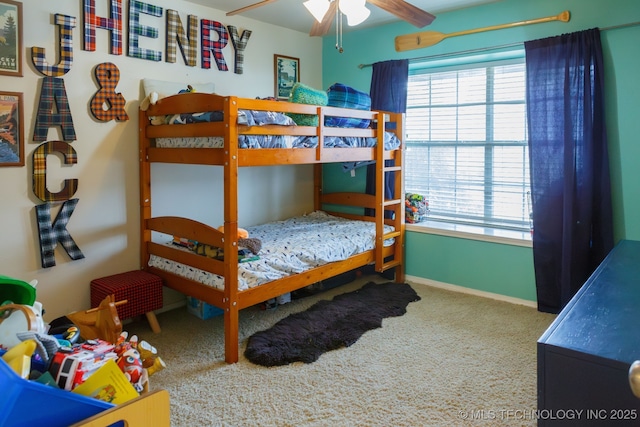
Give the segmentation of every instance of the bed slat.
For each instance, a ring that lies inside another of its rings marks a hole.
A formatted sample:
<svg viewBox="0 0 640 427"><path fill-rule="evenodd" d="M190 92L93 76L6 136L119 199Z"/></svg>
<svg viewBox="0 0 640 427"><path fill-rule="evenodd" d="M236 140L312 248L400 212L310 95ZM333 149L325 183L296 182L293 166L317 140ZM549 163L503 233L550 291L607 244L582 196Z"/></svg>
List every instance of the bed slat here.
<svg viewBox="0 0 640 427"><path fill-rule="evenodd" d="M147 219L148 228L154 231L170 235L188 239L218 247L223 247L224 236L221 232L207 225L201 223L197 221L186 218L171 216L165 216Z"/></svg>
<svg viewBox="0 0 640 427"><path fill-rule="evenodd" d="M202 270L223 276L224 274L224 263L221 261L178 249L165 244L160 244L152 242L149 242L149 253Z"/></svg>

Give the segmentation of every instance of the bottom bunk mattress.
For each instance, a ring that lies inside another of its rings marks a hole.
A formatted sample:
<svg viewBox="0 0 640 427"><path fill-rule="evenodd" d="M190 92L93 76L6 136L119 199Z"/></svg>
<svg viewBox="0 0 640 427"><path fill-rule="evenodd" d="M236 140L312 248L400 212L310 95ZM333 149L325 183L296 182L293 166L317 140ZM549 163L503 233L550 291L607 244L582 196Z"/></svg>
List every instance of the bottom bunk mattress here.
<svg viewBox="0 0 640 427"><path fill-rule="evenodd" d="M260 240L261 246L257 259L239 263L238 288L244 290L311 269L331 262L344 260L354 255L373 249L375 245L375 226L374 222L352 220L336 217L319 210L310 214L247 228L250 238ZM224 288L224 277L151 254L149 265L199 282L223 290ZM393 232L393 227L385 225L385 232ZM385 246L392 245L393 239L385 240Z"/></svg>

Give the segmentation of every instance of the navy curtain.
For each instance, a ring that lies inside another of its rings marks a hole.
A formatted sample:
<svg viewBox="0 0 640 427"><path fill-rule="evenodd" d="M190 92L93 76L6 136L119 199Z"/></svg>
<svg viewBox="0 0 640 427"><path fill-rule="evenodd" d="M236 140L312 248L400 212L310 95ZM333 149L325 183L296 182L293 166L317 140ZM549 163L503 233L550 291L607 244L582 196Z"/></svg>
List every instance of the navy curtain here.
<svg viewBox="0 0 640 427"><path fill-rule="evenodd" d="M533 250L538 306L539 311L557 313L563 308L613 247L612 209L607 142L604 113L603 62L600 34L598 28L585 31L526 42L527 102L533 217Z"/></svg>
<svg viewBox="0 0 640 427"><path fill-rule="evenodd" d="M394 60L374 63L372 66L373 69L370 89L371 103L371 109L402 113L406 113L408 72L409 60L404 60ZM366 194L375 194L375 165L367 165ZM385 199L394 199L393 191L394 187L395 173L391 172L385 174ZM375 216L371 209L367 209L364 215ZM393 165L393 161L387 161L387 166Z"/></svg>

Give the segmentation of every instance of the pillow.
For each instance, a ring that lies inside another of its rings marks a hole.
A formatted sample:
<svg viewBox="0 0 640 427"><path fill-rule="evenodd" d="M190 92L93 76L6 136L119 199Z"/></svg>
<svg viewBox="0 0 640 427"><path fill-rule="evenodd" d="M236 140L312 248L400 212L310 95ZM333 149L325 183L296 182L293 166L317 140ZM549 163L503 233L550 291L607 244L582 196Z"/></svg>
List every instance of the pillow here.
<svg viewBox="0 0 640 427"><path fill-rule="evenodd" d="M295 103L315 105L326 106L328 102L328 97L326 92L312 88L299 82L293 85L289 98L289 102ZM318 115L288 113L287 115L293 119L297 125L306 126L318 126Z"/></svg>
<svg viewBox="0 0 640 427"><path fill-rule="evenodd" d="M343 108L347 108L370 111L371 107L371 99L368 94L357 90L341 83L336 83L328 89L328 106ZM367 128L370 124L370 120L366 119L349 118L345 117L334 117L330 116L325 118L325 126L334 127L361 128Z"/></svg>
<svg viewBox="0 0 640 427"><path fill-rule="evenodd" d="M215 83L187 83L164 81L146 78L144 78L143 81L144 97L146 98L151 92L155 92L161 96L159 97L164 97L177 94L182 90L186 89L188 85L191 85L196 92L209 93L215 93Z"/></svg>
<svg viewBox="0 0 640 427"><path fill-rule="evenodd" d="M190 84L178 82L165 81L147 78L142 79L144 93L144 97L140 103L140 109L146 111L150 105L155 104L160 99L169 96L177 94L185 90L190 86L194 91L205 93L214 93L215 89L214 83L198 83ZM155 125L181 123L190 123L189 119L183 118L180 115L149 117L151 124ZM207 120L198 120L201 121L216 121L207 116Z"/></svg>

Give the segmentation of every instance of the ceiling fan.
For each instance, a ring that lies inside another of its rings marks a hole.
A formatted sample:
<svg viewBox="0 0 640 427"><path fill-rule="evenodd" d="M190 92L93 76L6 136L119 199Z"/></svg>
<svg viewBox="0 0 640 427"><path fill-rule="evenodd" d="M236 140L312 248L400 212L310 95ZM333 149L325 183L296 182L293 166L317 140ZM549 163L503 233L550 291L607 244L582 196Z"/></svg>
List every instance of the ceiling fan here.
<svg viewBox="0 0 640 427"><path fill-rule="evenodd" d="M310 33L311 36L322 36L328 33L335 16L339 11L347 16L348 25L353 26L365 20L368 16L370 12L364 5L365 2L372 4L406 21L419 28L429 25L435 18L435 16L403 0L308 0L303 3L313 16L315 20ZM226 14L228 16L239 14L253 9L273 3L278 0L264 0L239 9L231 11Z"/></svg>

